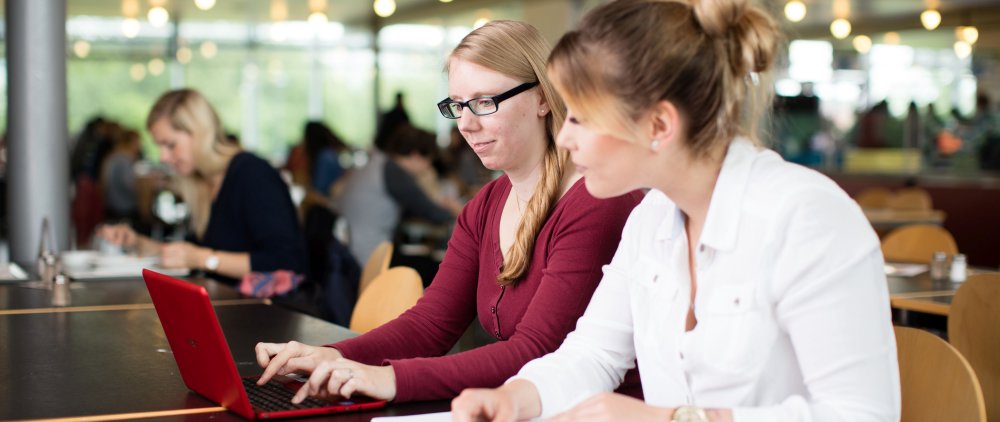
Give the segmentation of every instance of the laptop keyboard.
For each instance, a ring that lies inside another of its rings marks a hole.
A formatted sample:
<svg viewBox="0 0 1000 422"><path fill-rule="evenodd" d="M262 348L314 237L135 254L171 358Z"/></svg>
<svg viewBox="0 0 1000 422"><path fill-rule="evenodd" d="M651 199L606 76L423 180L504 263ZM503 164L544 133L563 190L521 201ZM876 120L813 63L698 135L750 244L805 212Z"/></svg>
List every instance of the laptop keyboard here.
<svg viewBox="0 0 1000 422"><path fill-rule="evenodd" d="M242 378L243 384L251 404L253 407L263 411L276 411L328 407L332 404L309 396L302 403L296 404L291 403L292 396L297 392L276 381L272 380L262 386L256 385L256 379L246 378Z"/></svg>

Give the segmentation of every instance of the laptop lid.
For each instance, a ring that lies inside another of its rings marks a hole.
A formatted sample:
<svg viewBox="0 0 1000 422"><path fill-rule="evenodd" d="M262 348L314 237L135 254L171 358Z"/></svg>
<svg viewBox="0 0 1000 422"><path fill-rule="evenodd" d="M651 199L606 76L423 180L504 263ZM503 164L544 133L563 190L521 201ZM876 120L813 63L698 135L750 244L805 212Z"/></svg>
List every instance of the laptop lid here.
<svg viewBox="0 0 1000 422"><path fill-rule="evenodd" d="M384 406L386 402L358 397L354 400L337 403L331 402L329 407L260 413L255 411L248 398L238 371L207 292L204 287L170 277L144 268L143 277L185 385L191 390L248 419L288 417L359 410Z"/></svg>

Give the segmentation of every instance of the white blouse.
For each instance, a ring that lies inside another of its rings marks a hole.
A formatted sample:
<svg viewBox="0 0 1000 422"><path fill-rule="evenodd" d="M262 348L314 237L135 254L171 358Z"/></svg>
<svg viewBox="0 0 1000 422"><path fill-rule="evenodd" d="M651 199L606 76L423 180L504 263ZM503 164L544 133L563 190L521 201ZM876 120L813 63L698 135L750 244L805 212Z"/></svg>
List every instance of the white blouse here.
<svg viewBox="0 0 1000 422"><path fill-rule="evenodd" d="M697 324L692 331L684 331L690 299L687 240L683 214L662 192L652 190L630 215L614 260L604 268L604 277L577 326L557 351L528 363L513 379L528 379L539 389L544 417L557 414L595 394L615 389L637 359L646 403L670 408L682 405L732 409L735 421L892 420L900 419L900 391L896 349L879 240L860 209L835 183L817 172L784 161L775 153L738 138L731 144L719 175L695 257L698 288L694 305Z"/></svg>

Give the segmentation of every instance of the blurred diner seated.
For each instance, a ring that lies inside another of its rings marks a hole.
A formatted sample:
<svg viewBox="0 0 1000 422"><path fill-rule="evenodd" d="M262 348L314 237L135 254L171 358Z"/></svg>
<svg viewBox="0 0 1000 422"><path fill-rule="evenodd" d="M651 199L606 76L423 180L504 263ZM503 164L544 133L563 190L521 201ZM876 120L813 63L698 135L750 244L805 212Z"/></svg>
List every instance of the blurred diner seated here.
<svg viewBox="0 0 1000 422"><path fill-rule="evenodd" d="M130 129L118 128L112 136L113 142L112 149L101 166L101 184L106 204L106 218L121 223L134 223L137 219L138 214L137 191L137 180L135 170L135 166L141 157L139 133Z"/></svg>
<svg viewBox="0 0 1000 422"><path fill-rule="evenodd" d="M306 265L305 247L294 208L287 187L278 174L267 162L242 149L226 137L215 109L199 92L189 89L169 91L159 98L148 115L146 124L159 150L161 161L175 171L177 189L190 209L192 235L185 241L164 243L138 234L125 224L103 226L98 234L107 241L147 255L159 255L161 266L168 268L186 268L202 270L221 281L238 286L242 293L257 296L270 296L288 293L301 281Z"/></svg>
<svg viewBox="0 0 1000 422"><path fill-rule="evenodd" d="M327 125L319 121L309 121L304 126L302 142L291 149L284 169L290 170L293 184L306 188L306 194L300 208L304 216L307 208L316 204L327 206L332 196L332 189L336 182L341 179L345 172L345 168L341 164L340 155L349 148Z"/></svg>
<svg viewBox="0 0 1000 422"><path fill-rule="evenodd" d="M462 204L452 198L444 198L438 203L420 186L419 178L421 174L433 173L431 162L437 148L432 134L409 125L399 127L385 146L385 151L374 150L367 164L350 172L334 202L334 207L346 221L349 234L349 247L356 260L360 263L367 262L369 255L380 242L392 239L402 216L408 215L428 220L434 223L444 223L452 220L461 210Z"/></svg>

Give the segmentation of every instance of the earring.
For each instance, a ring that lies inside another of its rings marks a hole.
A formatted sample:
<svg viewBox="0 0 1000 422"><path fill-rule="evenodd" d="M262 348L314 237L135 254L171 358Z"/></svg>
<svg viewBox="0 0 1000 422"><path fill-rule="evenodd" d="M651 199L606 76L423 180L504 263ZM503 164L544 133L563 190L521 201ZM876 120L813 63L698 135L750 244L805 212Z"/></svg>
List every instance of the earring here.
<svg viewBox="0 0 1000 422"><path fill-rule="evenodd" d="M656 139L652 140L650 145L650 149L655 152L659 147L660 141Z"/></svg>

